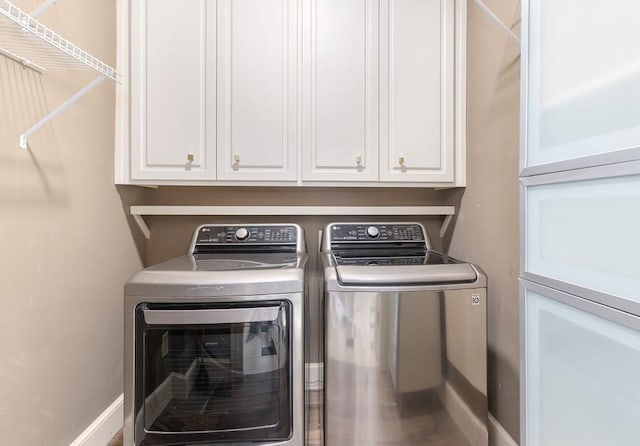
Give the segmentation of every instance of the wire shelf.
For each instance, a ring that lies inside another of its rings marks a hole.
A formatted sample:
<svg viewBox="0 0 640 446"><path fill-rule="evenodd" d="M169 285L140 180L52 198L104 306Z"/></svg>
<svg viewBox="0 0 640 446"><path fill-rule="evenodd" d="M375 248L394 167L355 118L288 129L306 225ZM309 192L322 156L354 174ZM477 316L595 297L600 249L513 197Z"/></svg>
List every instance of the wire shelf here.
<svg viewBox="0 0 640 446"><path fill-rule="evenodd" d="M0 52L25 65L43 71L50 69L94 70L120 84L122 80L121 74L113 68L72 43L42 24L7 0L0 0Z"/></svg>

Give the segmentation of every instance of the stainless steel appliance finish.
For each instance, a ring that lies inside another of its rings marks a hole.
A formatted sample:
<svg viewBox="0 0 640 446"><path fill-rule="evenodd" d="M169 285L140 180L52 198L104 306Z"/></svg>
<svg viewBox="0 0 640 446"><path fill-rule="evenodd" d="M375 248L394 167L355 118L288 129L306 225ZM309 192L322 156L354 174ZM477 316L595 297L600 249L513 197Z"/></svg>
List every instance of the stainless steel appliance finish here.
<svg viewBox="0 0 640 446"><path fill-rule="evenodd" d="M302 446L304 442L304 396L303 301L305 282L306 247L302 228L293 224L216 225L201 225L195 231L188 254L148 268L135 275L125 286L125 417L124 446L228 444Z"/></svg>
<svg viewBox="0 0 640 446"><path fill-rule="evenodd" d="M486 277L476 266L456 260L432 250L424 227L417 223L332 223L323 232L321 259L324 271L325 307L324 383L325 387L324 438L326 446L378 445L393 446L399 445L488 446L487 420L486 343Z"/></svg>

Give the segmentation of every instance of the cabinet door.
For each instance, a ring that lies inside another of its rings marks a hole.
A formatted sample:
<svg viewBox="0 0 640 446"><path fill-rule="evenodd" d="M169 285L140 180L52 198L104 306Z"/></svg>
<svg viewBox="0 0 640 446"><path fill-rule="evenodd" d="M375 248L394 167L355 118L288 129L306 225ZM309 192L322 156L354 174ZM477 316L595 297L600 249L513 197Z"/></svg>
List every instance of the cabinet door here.
<svg viewBox="0 0 640 446"><path fill-rule="evenodd" d="M636 0L593 0L586 2L579 0L531 0L524 5L528 7L528 16L523 33L528 39L523 55L525 80L522 96L526 98L525 117L527 121L526 146L522 168L571 161L576 168L614 161L626 161L630 155L622 152L626 149L640 150L640 50L637 37L637 18L640 14L640 3ZM564 166L561 170L574 166Z"/></svg>
<svg viewBox="0 0 640 446"><path fill-rule="evenodd" d="M218 180L295 180L297 176L297 47L297 0L218 0L218 117L217 121L218 153Z"/></svg>
<svg viewBox="0 0 640 446"><path fill-rule="evenodd" d="M379 0L303 0L303 62L302 66L303 166L303 181L378 181L378 30Z"/></svg>
<svg viewBox="0 0 640 446"><path fill-rule="evenodd" d="M215 125L215 106L215 73L215 3L204 0L132 0L131 7L131 174L132 180L211 180L215 178Z"/></svg>
<svg viewBox="0 0 640 446"><path fill-rule="evenodd" d="M454 0L382 0L381 6L380 109L380 180L385 181L417 181L448 182L454 180Z"/></svg>
<svg viewBox="0 0 640 446"><path fill-rule="evenodd" d="M523 417L526 421L523 430L521 444L530 446L578 445L582 446L625 445L637 444L640 433L640 382L637 377L640 366L640 318L563 293L524 281L522 291L521 310L523 314L523 352L525 360L522 368L523 388L527 397L523 401Z"/></svg>

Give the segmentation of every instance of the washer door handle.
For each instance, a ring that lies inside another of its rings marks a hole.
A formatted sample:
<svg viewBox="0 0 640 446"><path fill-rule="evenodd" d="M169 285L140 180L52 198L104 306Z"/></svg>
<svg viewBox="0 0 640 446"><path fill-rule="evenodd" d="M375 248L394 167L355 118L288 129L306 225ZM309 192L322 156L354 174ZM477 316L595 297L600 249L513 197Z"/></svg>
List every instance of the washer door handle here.
<svg viewBox="0 0 640 446"><path fill-rule="evenodd" d="M280 306L268 306L264 307L220 309L188 310L144 310L143 314L146 324L151 325L192 325L215 324L260 322L275 321L278 317Z"/></svg>

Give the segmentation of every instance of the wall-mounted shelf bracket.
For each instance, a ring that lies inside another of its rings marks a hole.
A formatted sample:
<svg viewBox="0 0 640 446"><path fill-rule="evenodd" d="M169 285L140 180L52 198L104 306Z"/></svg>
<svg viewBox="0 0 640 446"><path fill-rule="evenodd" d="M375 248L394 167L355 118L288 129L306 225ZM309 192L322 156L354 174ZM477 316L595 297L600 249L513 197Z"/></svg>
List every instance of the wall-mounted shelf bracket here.
<svg viewBox="0 0 640 446"><path fill-rule="evenodd" d="M99 72L99 77L89 84L27 131L20 138L20 148L27 148L28 137L50 121L75 102L108 78L120 84L122 75L113 68L75 45L39 22L7 0L0 0L0 52L8 57L21 63L26 67L32 68L41 73L49 69L93 70ZM48 0L33 11L34 15L39 15L56 4L59 0Z"/></svg>
<svg viewBox="0 0 640 446"><path fill-rule="evenodd" d="M151 232L143 217L147 215L186 216L205 216L209 215L224 216L291 216L314 215L350 216L358 215L375 216L401 215L406 216L445 216L440 232L442 237L446 231L455 213L455 206L309 206L167 206L141 205L139 206L131 206L130 213L147 239L151 239Z"/></svg>
<svg viewBox="0 0 640 446"><path fill-rule="evenodd" d="M520 38L516 34L485 4L480 0L473 0L476 4L481 10L486 15L507 35L518 48L520 48L521 42Z"/></svg>
<svg viewBox="0 0 640 446"><path fill-rule="evenodd" d="M446 233L454 215L453 214L450 214L446 215L439 232L440 237L443 238Z"/></svg>
<svg viewBox="0 0 640 446"><path fill-rule="evenodd" d="M79 91L73 96L55 109L24 133L20 137L19 146L23 149L28 149L28 138L42 127L58 116L77 101L99 85L108 78L101 74L93 81Z"/></svg>
<svg viewBox="0 0 640 446"><path fill-rule="evenodd" d="M146 239L150 239L151 237L151 232L142 215L143 214L138 214L134 213L133 208L132 206L131 213L131 214L141 230Z"/></svg>

